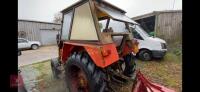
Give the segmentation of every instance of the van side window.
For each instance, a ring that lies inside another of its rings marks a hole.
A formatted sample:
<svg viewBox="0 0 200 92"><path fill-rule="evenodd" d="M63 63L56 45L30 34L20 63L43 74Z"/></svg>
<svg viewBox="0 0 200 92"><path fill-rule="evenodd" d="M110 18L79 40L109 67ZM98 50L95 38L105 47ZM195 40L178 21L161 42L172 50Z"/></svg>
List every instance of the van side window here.
<svg viewBox="0 0 200 92"><path fill-rule="evenodd" d="M143 39L139 33L133 28L130 29L132 29L132 33L134 37L134 38L138 39L143 40Z"/></svg>

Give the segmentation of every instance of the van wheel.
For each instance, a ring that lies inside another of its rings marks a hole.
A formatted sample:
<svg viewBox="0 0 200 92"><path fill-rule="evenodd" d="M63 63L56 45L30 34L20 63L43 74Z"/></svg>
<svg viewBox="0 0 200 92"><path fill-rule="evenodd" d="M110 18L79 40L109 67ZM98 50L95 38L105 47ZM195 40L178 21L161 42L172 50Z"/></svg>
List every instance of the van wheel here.
<svg viewBox="0 0 200 92"><path fill-rule="evenodd" d="M87 53L77 53L75 52L69 57L64 66L65 68L66 82L67 86L68 84L69 92L104 92L106 87L106 83L104 79L105 79L106 76L105 75L101 70L101 69L96 66L95 65Z"/></svg>
<svg viewBox="0 0 200 92"><path fill-rule="evenodd" d="M33 44L31 47L31 49L35 50L39 48L40 47L36 44Z"/></svg>
<svg viewBox="0 0 200 92"><path fill-rule="evenodd" d="M138 54L140 59L144 61L150 61L152 59L152 55L150 51L146 50L141 50Z"/></svg>

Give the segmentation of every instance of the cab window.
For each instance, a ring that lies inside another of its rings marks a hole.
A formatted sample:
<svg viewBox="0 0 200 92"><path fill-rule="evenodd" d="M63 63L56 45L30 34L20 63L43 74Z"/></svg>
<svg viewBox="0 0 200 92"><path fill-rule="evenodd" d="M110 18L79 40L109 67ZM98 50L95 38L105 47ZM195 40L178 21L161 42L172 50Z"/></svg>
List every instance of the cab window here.
<svg viewBox="0 0 200 92"><path fill-rule="evenodd" d="M68 40L69 38L69 34L71 23L72 18L73 14L73 12L71 11L65 14L64 13L64 17L62 26L62 30L61 34L62 32L61 39L64 40Z"/></svg>
<svg viewBox="0 0 200 92"><path fill-rule="evenodd" d="M109 24L108 29L112 29L114 33L115 32L128 32L128 31L124 22L121 22L110 19L110 20ZM99 25L102 33L104 31L106 27L107 19L99 21Z"/></svg>

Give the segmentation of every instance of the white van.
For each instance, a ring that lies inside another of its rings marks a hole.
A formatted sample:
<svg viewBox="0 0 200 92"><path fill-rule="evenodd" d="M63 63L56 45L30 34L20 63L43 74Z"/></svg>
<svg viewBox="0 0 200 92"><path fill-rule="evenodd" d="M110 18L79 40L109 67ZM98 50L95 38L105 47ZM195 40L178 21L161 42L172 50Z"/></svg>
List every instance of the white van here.
<svg viewBox="0 0 200 92"><path fill-rule="evenodd" d="M136 38L139 43L139 53L137 53L137 56L141 59L147 61L152 59L153 58L163 58L165 55L167 51L166 41L165 41L162 39L156 37L152 37L147 33L138 25L133 25L135 26L131 26L131 29L133 33L134 38Z"/></svg>
<svg viewBox="0 0 200 92"><path fill-rule="evenodd" d="M152 59L153 58L163 58L165 56L167 49L166 45L166 41L163 40L159 38L154 37L150 37L139 25L132 25L134 26L130 26L131 30L133 33L134 38L139 42L139 52L135 55L137 56L142 60L147 61ZM125 25L123 23L117 22L116 21L111 19L109 24L108 27L110 27L116 32L121 32L128 31L125 27ZM102 20L104 21L100 21L101 27L101 31L102 31L104 27L105 29L106 24L106 20Z"/></svg>

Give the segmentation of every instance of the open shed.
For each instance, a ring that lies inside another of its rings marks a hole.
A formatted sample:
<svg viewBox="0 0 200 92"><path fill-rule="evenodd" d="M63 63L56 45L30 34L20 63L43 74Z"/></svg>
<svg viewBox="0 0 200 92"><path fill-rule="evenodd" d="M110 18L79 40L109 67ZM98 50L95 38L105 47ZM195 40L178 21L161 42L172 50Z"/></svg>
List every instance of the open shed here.
<svg viewBox="0 0 200 92"><path fill-rule="evenodd" d="M151 13L146 14L139 16L133 17L132 19L139 23L145 30L148 33L154 32L154 36L159 37L167 41L174 41L181 40L182 38L182 10L169 10L165 11L155 11Z"/></svg>

